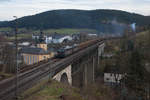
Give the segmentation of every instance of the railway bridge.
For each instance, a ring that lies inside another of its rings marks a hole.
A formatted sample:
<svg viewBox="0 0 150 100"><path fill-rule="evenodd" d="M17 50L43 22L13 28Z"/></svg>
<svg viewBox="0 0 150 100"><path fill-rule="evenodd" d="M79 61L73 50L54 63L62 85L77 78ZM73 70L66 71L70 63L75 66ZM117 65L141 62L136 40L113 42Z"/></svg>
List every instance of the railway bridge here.
<svg viewBox="0 0 150 100"><path fill-rule="evenodd" d="M76 56L75 57L71 62L68 61L72 59L70 59L65 62L69 62L66 66L65 64L65 68L52 77L54 79L61 82L67 83L74 86L80 86L78 87L82 86L81 87L92 83L93 81L94 83L95 75L95 71L99 65L100 58L102 54L104 51L105 44L103 43L99 45L96 48L90 49L86 51L82 52L78 52L80 53Z"/></svg>
<svg viewBox="0 0 150 100"><path fill-rule="evenodd" d="M79 86L77 87L84 86L90 84L94 82L95 75L95 71L99 65L100 58L102 54L104 51L105 44L102 40L95 43L71 55L62 59L57 59L51 60L36 66L36 67L32 69L19 74L19 76L17 77L13 77L11 78L0 82L0 100L12 100L12 98L16 96L16 92L17 94L21 93L30 88L39 82L45 80L49 79L49 78L75 86ZM16 85L16 78L18 78L18 84L16 88Z"/></svg>

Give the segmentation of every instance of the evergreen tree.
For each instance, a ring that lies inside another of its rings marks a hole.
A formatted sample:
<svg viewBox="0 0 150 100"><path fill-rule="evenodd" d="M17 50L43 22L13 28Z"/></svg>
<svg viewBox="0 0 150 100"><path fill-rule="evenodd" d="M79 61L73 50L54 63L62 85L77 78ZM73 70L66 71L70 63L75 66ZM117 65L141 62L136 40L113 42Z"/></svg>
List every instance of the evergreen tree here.
<svg viewBox="0 0 150 100"><path fill-rule="evenodd" d="M145 76L146 72L145 68L142 63L142 57L138 51L136 50L132 52L131 55L129 63L130 63L128 69L126 80L126 84L129 88L133 90L140 96L142 96L144 92L143 93L144 89L145 88L143 88L145 84L143 83L146 82Z"/></svg>

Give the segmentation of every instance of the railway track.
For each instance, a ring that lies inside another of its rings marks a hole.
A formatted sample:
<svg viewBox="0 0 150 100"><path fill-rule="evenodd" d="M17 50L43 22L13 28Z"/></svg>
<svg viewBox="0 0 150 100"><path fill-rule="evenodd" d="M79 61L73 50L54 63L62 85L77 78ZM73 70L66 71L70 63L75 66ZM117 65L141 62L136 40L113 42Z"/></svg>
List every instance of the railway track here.
<svg viewBox="0 0 150 100"><path fill-rule="evenodd" d="M48 58L50 59L43 60L37 63L30 65L23 66L21 67L19 72L22 73L32 69L42 64L46 63L50 61L52 61L56 59L55 57L51 58Z"/></svg>
<svg viewBox="0 0 150 100"><path fill-rule="evenodd" d="M47 74L48 74L49 69L51 64L55 63L60 60L58 59L53 59L53 60L41 65L37 67L33 68L32 69L19 74L18 79L18 87L25 86L26 83L31 84L29 83L33 82L33 80L40 78L42 75ZM0 82L0 100L8 100L10 96L11 97L13 97L11 96L15 94L16 85L15 87L16 77L13 77L11 78ZM45 71L45 70L47 70L46 74ZM21 89L20 87L19 91ZM6 96L7 94L7 98Z"/></svg>
<svg viewBox="0 0 150 100"><path fill-rule="evenodd" d="M40 81L44 79L48 79L50 75L50 77L52 77L57 73L63 69L68 65L72 63L81 57L86 54L91 50L97 48L97 47L100 43L99 42L96 44L81 50L80 51L65 58L61 59L53 59L49 61L46 63L41 63L43 64L36 66L38 67L35 67L30 70L25 71L19 74L18 79L18 93L21 93L30 88L34 85L38 83ZM0 100L13 100L11 99L15 96L16 84L15 86L16 77L12 77L12 78L5 80L1 82L0 83Z"/></svg>

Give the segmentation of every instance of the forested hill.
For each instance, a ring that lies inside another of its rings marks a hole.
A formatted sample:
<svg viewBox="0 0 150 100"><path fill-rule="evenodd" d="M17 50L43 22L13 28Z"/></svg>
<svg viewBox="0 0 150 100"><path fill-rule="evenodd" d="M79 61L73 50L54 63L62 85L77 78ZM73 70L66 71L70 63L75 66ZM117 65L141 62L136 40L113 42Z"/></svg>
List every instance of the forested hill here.
<svg viewBox="0 0 150 100"><path fill-rule="evenodd" d="M19 19L18 20L18 26L21 27L29 28L34 29L40 29L40 28L44 29L55 28L55 29L62 28L87 28L100 30L102 32L111 32L122 31L127 24L135 23L140 26L147 25L149 25L150 23L150 16L145 16L137 14L125 12L126 11L112 10L52 10L54 11L49 11L34 15L30 16L26 16ZM15 26L14 21L9 21L7 22L0 22L0 27L11 27Z"/></svg>

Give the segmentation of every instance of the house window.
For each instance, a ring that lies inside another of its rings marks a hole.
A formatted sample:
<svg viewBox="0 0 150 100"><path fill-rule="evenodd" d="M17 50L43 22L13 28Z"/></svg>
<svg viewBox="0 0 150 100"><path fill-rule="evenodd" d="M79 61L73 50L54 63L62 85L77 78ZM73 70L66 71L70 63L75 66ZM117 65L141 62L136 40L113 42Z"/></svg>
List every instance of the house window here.
<svg viewBox="0 0 150 100"><path fill-rule="evenodd" d="M29 64L29 56L27 56L27 64Z"/></svg>
<svg viewBox="0 0 150 100"><path fill-rule="evenodd" d="M112 73L109 75L112 76Z"/></svg>
<svg viewBox="0 0 150 100"><path fill-rule="evenodd" d="M39 62L39 56L37 56L37 62Z"/></svg>
<svg viewBox="0 0 150 100"><path fill-rule="evenodd" d="M35 59L35 63L39 61L37 61L37 56L35 56L34 61Z"/></svg>
<svg viewBox="0 0 150 100"><path fill-rule="evenodd" d="M35 60L33 55L33 63L35 63Z"/></svg>
<svg viewBox="0 0 150 100"><path fill-rule="evenodd" d="M32 56L30 56L30 63L28 64L32 64Z"/></svg>
<svg viewBox="0 0 150 100"><path fill-rule="evenodd" d="M106 78L107 82L109 79L110 78Z"/></svg>
<svg viewBox="0 0 150 100"><path fill-rule="evenodd" d="M27 63L27 59L25 55L24 58L24 62Z"/></svg>
<svg viewBox="0 0 150 100"><path fill-rule="evenodd" d="M42 57L45 59L46 59L46 56Z"/></svg>

